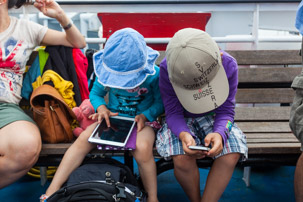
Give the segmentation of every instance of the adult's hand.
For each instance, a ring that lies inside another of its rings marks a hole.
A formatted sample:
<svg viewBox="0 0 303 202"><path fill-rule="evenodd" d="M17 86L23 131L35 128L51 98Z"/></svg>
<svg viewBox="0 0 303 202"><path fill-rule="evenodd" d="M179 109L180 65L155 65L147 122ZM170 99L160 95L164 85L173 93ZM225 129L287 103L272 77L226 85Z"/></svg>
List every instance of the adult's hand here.
<svg viewBox="0 0 303 202"><path fill-rule="evenodd" d="M71 21L57 2L53 0L37 0L34 4L35 7L46 16L57 19L57 20L61 25L62 27L66 27L65 32L63 32L51 29L48 29L43 39L42 40L41 45L60 45L77 48L84 48L86 45L85 39L84 37L77 28L78 27L71 25Z"/></svg>
<svg viewBox="0 0 303 202"><path fill-rule="evenodd" d="M41 12L45 15L52 18L56 18L59 22L61 16L64 12L58 3L53 0L36 0L34 4L35 7Z"/></svg>

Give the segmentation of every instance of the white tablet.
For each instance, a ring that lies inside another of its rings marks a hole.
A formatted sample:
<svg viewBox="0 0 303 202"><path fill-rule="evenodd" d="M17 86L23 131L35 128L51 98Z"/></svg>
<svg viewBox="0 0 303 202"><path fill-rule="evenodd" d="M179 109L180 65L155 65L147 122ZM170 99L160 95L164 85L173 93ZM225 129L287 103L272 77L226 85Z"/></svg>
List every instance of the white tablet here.
<svg viewBox="0 0 303 202"><path fill-rule="evenodd" d="M130 136L135 124L134 118L125 117L117 116L112 116L114 117L110 117L110 123L111 127L109 128L108 128L105 120L103 118L102 122L97 125L93 132L88 140L89 142L93 143L109 145L123 147L125 146Z"/></svg>

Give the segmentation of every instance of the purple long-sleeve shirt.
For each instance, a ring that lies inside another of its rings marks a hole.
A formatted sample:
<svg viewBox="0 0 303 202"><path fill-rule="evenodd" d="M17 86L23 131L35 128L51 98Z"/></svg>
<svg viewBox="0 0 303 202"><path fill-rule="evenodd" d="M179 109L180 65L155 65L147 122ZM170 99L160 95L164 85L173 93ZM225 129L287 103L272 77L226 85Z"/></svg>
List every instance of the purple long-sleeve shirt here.
<svg viewBox="0 0 303 202"><path fill-rule="evenodd" d="M209 112L201 114L194 114L187 111L183 108L177 97L169 80L167 69L167 62L165 57L160 66L160 72L159 85L162 98L164 105L166 117L166 121L173 134L175 134L178 138L181 132L188 132L194 136L190 131L185 121L184 117L192 117L192 118L204 116L206 114L211 113ZM224 67L229 83L229 94L227 100L220 106L211 112L215 112L214 125L213 132L216 132L220 134L225 144L229 134L229 130L227 126L229 120L232 124L234 120L235 110L235 96L237 91L238 79L238 66L236 60L226 52L221 51L222 55L222 63Z"/></svg>

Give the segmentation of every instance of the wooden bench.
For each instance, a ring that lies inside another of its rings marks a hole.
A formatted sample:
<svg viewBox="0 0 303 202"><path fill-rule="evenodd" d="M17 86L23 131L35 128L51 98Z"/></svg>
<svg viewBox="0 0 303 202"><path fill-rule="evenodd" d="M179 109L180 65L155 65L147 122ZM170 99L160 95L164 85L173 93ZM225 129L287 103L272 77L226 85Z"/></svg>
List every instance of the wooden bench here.
<svg viewBox="0 0 303 202"><path fill-rule="evenodd" d="M302 68L301 57L298 50L250 50L246 51L226 51L236 58L239 65L239 80L238 91L236 97L237 104L236 109L235 122L247 136L248 158L246 161L239 161L238 166L245 167L244 172L244 180L248 186L249 184L250 166L279 165L295 165L300 153L300 144L291 131L289 127L290 106L293 100L294 94L294 90L290 87L293 79L301 72ZM163 158L158 162L158 174L174 167L171 162L167 163ZM210 167L213 161L210 159L197 160L199 167Z"/></svg>
<svg viewBox="0 0 303 202"><path fill-rule="evenodd" d="M247 137L247 142L249 157L246 162L239 162L239 164L244 166L271 165L295 165L300 154L300 144L291 131L289 127L290 106L293 101L294 94L294 90L290 87L293 79L302 71L302 58L299 54L299 50L290 50L286 51L280 50L274 50L268 51L262 50L260 51L240 51L230 52L237 60L239 65L259 65L254 68L244 68L239 70L239 89L236 99L237 103L253 103L253 107L236 107L236 113L235 120L239 127L243 130ZM248 187L249 185L250 167L245 167L243 179ZM272 106L265 105L268 104Z"/></svg>
<svg viewBox="0 0 303 202"><path fill-rule="evenodd" d="M293 78L301 72L301 57L298 50L259 50L257 51L227 51L238 60L239 68L239 80L238 91L236 97L237 104L236 109L235 122L247 136L248 154L248 159L245 161L239 161L238 166L245 167L244 172L244 177L247 185L249 185L250 166L271 165L295 165L300 153L300 144L291 131L289 127L289 122L290 106L293 100L294 94L294 90L290 88ZM71 144L43 144L41 153L37 165L42 166L59 165L63 155ZM102 158L106 156L124 156L125 162L132 168L133 164L133 160L129 152L113 151L103 151L93 150L84 161L89 162L98 162L98 158ZM157 162L157 173L159 174L173 168L172 161L167 161L160 157L155 150L155 158L160 158ZM212 159L207 158L197 161L199 167L209 167L213 163ZM162 51L161 55L157 62L158 64L165 55Z"/></svg>
<svg viewBox="0 0 303 202"><path fill-rule="evenodd" d="M294 94L294 90L290 87L293 80L302 70L301 61L301 57L298 50L288 51L272 51L230 51L230 54L234 56L240 65L258 65L258 67L248 68L243 66L239 71L239 89L236 98L236 102L244 104L253 103L254 106L247 107L239 106L236 109L235 121L247 136L247 143L249 150L249 160L244 164L249 165L252 159L255 166L259 158L259 163L289 165L295 165L300 149L300 144L292 133L289 127L290 106L293 100Z"/></svg>

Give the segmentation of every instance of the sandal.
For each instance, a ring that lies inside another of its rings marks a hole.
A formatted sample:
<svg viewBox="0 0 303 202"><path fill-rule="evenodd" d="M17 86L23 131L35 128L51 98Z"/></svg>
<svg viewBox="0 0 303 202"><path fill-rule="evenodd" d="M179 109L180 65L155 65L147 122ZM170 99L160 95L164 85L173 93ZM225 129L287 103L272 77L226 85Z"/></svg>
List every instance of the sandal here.
<svg viewBox="0 0 303 202"><path fill-rule="evenodd" d="M50 197L44 194L42 195L41 195L39 199L40 199L40 202L46 202L48 197Z"/></svg>

